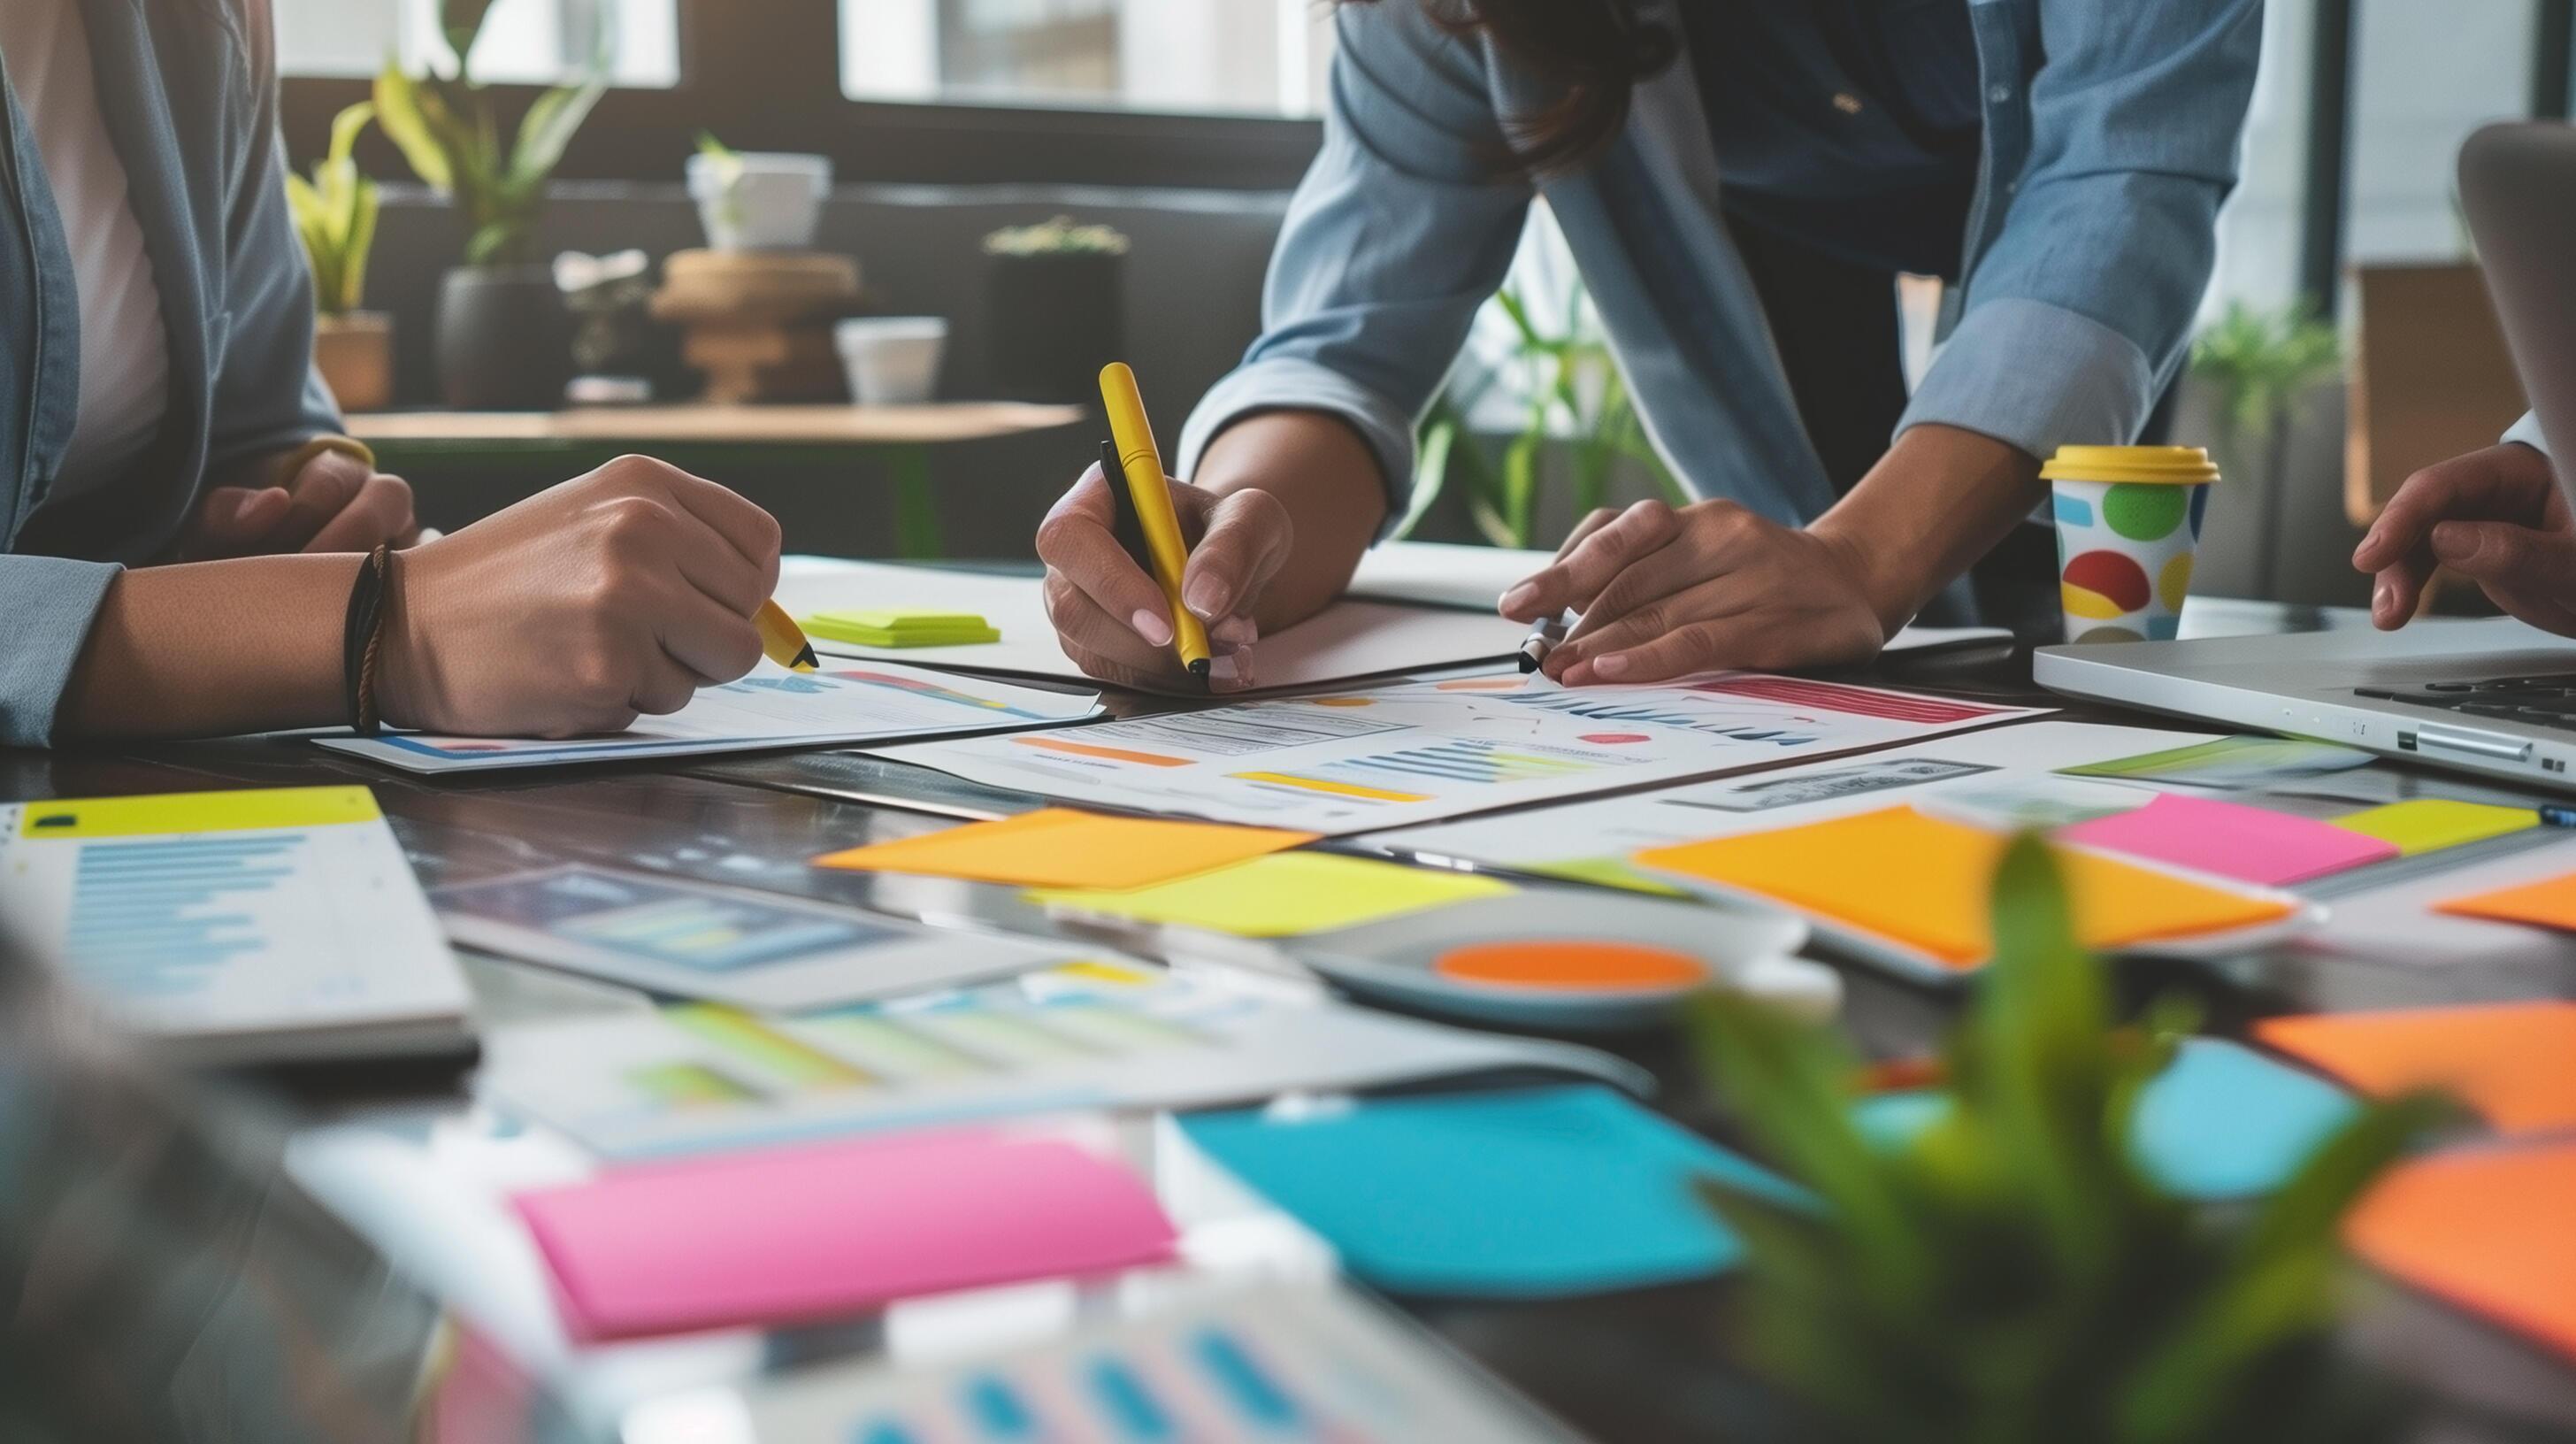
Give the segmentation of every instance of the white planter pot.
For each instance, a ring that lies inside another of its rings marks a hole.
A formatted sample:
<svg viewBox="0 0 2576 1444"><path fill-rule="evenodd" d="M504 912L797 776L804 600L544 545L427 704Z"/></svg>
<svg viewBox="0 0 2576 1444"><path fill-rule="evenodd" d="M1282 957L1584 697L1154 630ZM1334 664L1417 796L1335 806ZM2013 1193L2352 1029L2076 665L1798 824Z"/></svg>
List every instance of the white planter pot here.
<svg viewBox="0 0 2576 1444"><path fill-rule="evenodd" d="M692 155L687 164L688 190L697 204L710 246L718 251L807 249L813 244L819 219L819 207L831 184L831 163L826 157L808 154L748 152L732 156Z"/></svg>
<svg viewBox="0 0 2576 1444"><path fill-rule="evenodd" d="M861 405L909 405L929 402L934 394L947 331L946 319L938 317L874 317L843 320L835 327L835 343L846 370L853 399Z"/></svg>

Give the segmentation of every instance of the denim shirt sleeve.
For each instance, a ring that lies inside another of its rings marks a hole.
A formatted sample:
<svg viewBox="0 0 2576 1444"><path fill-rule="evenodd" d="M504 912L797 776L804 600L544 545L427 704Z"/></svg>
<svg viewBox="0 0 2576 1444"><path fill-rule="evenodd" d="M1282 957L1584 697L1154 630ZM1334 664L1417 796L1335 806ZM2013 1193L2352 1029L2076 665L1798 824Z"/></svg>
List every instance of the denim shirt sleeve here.
<svg viewBox="0 0 2576 1444"><path fill-rule="evenodd" d="M1937 422L1979 432L2043 458L2061 444L2132 441L2182 362L2189 330L2213 271L2217 211L2235 183L2238 139L2250 100L2260 44L2261 0L2162 0L2141 7L2090 0L2040 0L2037 46L2046 59L2028 76L2029 158L2018 176L2004 176L1996 198L2009 206L1999 233L1971 270L1958 322L1898 427Z"/></svg>
<svg viewBox="0 0 2576 1444"><path fill-rule="evenodd" d="M0 648L0 746L37 747L52 743L61 702L108 587L121 569L115 564L33 555L0 555L0 616L8 619L9 638Z"/></svg>
<svg viewBox="0 0 2576 1444"><path fill-rule="evenodd" d="M223 261L224 310L230 315L230 336L223 338L213 390L206 475L216 481L229 479L240 467L291 449L317 434L338 432L342 425L337 408L312 366L314 300L310 271L284 195L285 155L278 124L274 39L265 5L246 6L245 39L252 71L245 159L233 187Z"/></svg>
<svg viewBox="0 0 2576 1444"><path fill-rule="evenodd" d="M1524 180L1495 170L1508 151L1489 89L1485 56L1475 45L1439 30L1414 3L1340 7L1323 145L1292 200L1265 284L1263 332L1239 367L1204 396L1183 429L1176 474L1189 478L1213 439L1234 421L1259 412L1289 409L1325 411L1353 426L1374 453L1390 496L1390 518L1401 516L1415 476L1415 424L1440 387L1479 307L1501 285L1518 242L1532 193Z"/></svg>

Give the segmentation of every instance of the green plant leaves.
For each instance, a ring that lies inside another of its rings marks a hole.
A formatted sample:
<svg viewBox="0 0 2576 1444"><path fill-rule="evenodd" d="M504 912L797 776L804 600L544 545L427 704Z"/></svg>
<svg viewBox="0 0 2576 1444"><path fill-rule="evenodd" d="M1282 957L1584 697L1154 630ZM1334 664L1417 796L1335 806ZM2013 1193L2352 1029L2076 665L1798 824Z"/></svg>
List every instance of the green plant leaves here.
<svg viewBox="0 0 2576 1444"><path fill-rule="evenodd" d="M1832 1031L1786 1020L1740 1000L1713 999L1691 1016L1701 1062L1760 1152L1810 1195L1806 1202L1709 1185L1703 1193L1748 1247L1740 1332L1755 1361L1859 1439L1903 1438L1943 1444L2051 1444L2073 1438L2120 1444L2321 1444L2398 1415L2380 1400L2358 1401L2329 1339L2342 1267L2337 1225L2366 1187L2440 1116L2420 1097L2366 1108L2271 1198L2244 1215L2205 1213L2166 1193L2133 1160L2134 1119L2142 1090L2166 1065L2197 1010L2158 1003L2139 1027L2118 1023L2102 965L2078 946L2065 885L2046 846L2026 836L2007 849L1994 882L1995 959L1948 1042L1942 1116L1902 1142L1874 1143L1854 1124L1854 1059Z"/></svg>
<svg viewBox="0 0 2576 1444"><path fill-rule="evenodd" d="M352 153L357 137L376 115L374 105L360 101L335 116L329 153L315 165L312 180L289 173L285 180L290 209L313 273L317 307L326 315L357 309L362 304L365 274L378 216L378 189L358 172Z"/></svg>
<svg viewBox="0 0 2576 1444"><path fill-rule="evenodd" d="M468 222L465 262L478 266L523 259L546 186L569 143L605 91L607 83L596 76L582 84L549 88L533 102L505 156L488 94L467 82L407 76L390 60L375 80L374 101L378 121L422 181L453 197ZM471 24L480 27L481 7L449 7L448 16L472 9Z"/></svg>

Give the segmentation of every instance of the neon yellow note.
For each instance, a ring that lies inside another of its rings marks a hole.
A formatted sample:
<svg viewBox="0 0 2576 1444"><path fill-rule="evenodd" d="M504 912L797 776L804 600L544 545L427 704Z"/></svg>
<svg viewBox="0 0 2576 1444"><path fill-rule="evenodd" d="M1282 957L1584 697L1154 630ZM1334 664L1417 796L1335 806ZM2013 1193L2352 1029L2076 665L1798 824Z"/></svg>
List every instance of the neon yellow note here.
<svg viewBox="0 0 2576 1444"><path fill-rule="evenodd" d="M894 608L839 612L821 612L803 619L800 624L809 635L852 644L879 647L985 644L1000 640L1000 633L980 614L917 608Z"/></svg>
<svg viewBox="0 0 2576 1444"><path fill-rule="evenodd" d="M1495 879L1325 853L1279 853L1168 883L1125 891L1056 889L1030 892L1032 900L1087 913L1252 937L1282 937L1349 927L1415 911L1512 894L1514 887Z"/></svg>
<svg viewBox="0 0 2576 1444"><path fill-rule="evenodd" d="M71 839L322 826L373 821L381 816L371 792L361 785L169 794L31 803L23 809L20 831L28 839Z"/></svg>
<svg viewBox="0 0 2576 1444"><path fill-rule="evenodd" d="M2380 839L2397 846L2405 856L2472 843L2535 827L2540 822L2535 810L2440 799L2415 799L2361 811L2333 819L2334 825Z"/></svg>

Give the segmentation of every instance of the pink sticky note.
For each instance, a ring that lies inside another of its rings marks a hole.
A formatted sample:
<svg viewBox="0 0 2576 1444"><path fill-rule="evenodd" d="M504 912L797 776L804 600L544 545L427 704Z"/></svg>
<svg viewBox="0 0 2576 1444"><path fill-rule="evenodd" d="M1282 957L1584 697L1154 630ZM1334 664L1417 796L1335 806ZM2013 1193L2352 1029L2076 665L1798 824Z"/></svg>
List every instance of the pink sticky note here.
<svg viewBox="0 0 2576 1444"><path fill-rule="evenodd" d="M2165 862L2259 885L2288 885L2401 855L2397 847L2383 840L2312 819L2198 796L2162 794L2144 808L2086 821L2057 831L2058 840Z"/></svg>
<svg viewBox="0 0 2576 1444"><path fill-rule="evenodd" d="M567 1328L583 1342L842 1315L904 1297L1040 1278L1091 1274L1168 1259L1176 1235L1145 1184L1127 1169L1062 1140L950 1132L762 1151L618 1170L583 1184L519 1195L513 1201L552 1269Z"/></svg>

